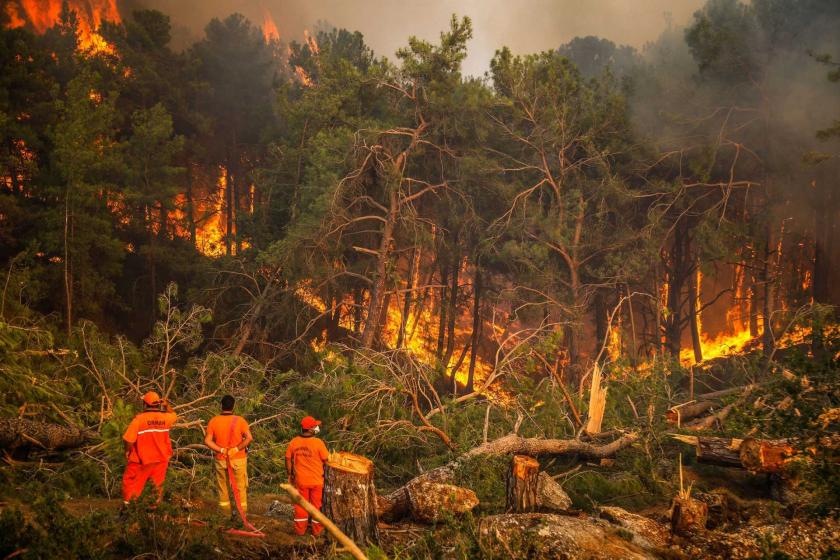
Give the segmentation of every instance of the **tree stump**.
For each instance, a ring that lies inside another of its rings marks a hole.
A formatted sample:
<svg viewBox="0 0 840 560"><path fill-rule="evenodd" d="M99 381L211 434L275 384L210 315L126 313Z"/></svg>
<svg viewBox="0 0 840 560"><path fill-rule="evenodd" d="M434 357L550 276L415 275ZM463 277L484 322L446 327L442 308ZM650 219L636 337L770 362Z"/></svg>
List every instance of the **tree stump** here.
<svg viewBox="0 0 840 560"><path fill-rule="evenodd" d="M378 543L377 496L373 478L373 463L364 457L345 452L336 452L331 455L325 466L325 482L323 512L340 530L357 543Z"/></svg>
<svg viewBox="0 0 840 560"><path fill-rule="evenodd" d="M708 505L702 501L689 497L677 496L672 500L671 511L671 528L673 533L684 535L700 531L704 531L708 516Z"/></svg>
<svg viewBox="0 0 840 560"><path fill-rule="evenodd" d="M540 466L538 461L530 456L522 455L513 455L506 483L507 502L506 506L507 512L524 513L536 511L538 504L539 470Z"/></svg>

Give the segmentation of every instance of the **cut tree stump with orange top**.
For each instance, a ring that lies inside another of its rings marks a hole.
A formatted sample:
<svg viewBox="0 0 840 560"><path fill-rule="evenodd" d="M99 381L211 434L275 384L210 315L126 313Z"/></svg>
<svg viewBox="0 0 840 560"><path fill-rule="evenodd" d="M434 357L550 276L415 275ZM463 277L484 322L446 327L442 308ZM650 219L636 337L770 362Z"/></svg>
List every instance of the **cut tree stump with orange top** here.
<svg viewBox="0 0 840 560"><path fill-rule="evenodd" d="M325 480L323 512L340 530L357 543L379 543L377 508L377 495L374 483L374 465L369 459L347 452L333 452L325 465Z"/></svg>
<svg viewBox="0 0 840 560"><path fill-rule="evenodd" d="M507 512L522 513L535 512L538 506L538 495L540 463L532 457L525 455L513 455L507 478L506 491L507 500L506 507Z"/></svg>

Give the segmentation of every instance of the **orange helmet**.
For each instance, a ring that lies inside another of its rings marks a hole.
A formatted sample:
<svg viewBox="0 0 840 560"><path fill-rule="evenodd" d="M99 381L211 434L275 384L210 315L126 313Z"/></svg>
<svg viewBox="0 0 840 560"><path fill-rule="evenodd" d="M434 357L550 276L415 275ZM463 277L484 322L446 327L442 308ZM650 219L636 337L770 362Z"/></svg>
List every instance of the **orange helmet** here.
<svg viewBox="0 0 840 560"><path fill-rule="evenodd" d="M302 429L306 430L310 430L321 424L321 421L317 420L313 416L308 416L302 419L301 424Z"/></svg>
<svg viewBox="0 0 840 560"><path fill-rule="evenodd" d="M157 405L161 402L161 398L157 392L153 391L149 391L143 395L142 399L145 404L149 406L153 406Z"/></svg>

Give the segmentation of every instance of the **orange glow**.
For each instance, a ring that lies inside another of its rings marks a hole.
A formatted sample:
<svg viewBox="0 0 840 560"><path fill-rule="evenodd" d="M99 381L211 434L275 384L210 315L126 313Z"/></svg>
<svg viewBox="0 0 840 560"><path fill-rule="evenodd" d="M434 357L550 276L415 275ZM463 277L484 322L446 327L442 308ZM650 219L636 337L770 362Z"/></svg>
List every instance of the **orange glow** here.
<svg viewBox="0 0 840 560"><path fill-rule="evenodd" d="M405 331L403 339L403 348L420 362L431 367L438 367L437 348L437 336L439 316L434 313L435 305L430 296L418 314L414 305L405 322ZM391 349L396 348L401 324L403 303L402 297L390 297L385 323L382 328L382 342ZM471 317L464 316L456 322L454 351L448 363L440 365L445 367L447 374L451 374L471 336L471 329L458 327L458 323L471 324ZM298 286L295 291L296 295L319 313L328 313L328 305L312 291L311 283L305 282ZM493 365L484 359L478 354L476 358L474 385L479 388L483 381L489 378L493 371ZM469 371L469 352L461 362L456 375L457 382L463 386L467 383ZM349 313L341 313L340 326L349 330L353 328L353 316ZM505 399L504 394L497 388L488 391L494 399ZM312 348L319 351L324 349L323 337L311 343ZM348 307L351 302L349 298L346 303Z"/></svg>
<svg viewBox="0 0 840 560"><path fill-rule="evenodd" d="M115 54L114 48L97 31L103 21L109 21L115 23L121 23L121 17L115 0L68 0L68 8L76 14L78 23L78 39L80 51L90 54ZM37 33L42 33L59 23L62 6L62 0L21 0L18 8L10 4L5 9L11 20L10 27L19 27L30 23Z"/></svg>
<svg viewBox="0 0 840 560"><path fill-rule="evenodd" d="M312 87L313 83L311 78L307 72L300 66L295 66L294 70L297 77L301 84L305 87Z"/></svg>
<svg viewBox="0 0 840 560"><path fill-rule="evenodd" d="M713 338L703 335L701 338L701 348L704 361L720 357L727 356L744 352L748 344L753 340L748 329L731 334L727 334L723 333ZM683 348L680 353L680 362L687 367L696 363L694 355L693 348Z"/></svg>
<svg viewBox="0 0 840 560"><path fill-rule="evenodd" d="M14 4L8 3L5 8L6 13L9 19L9 28L16 28L24 26L26 22L20 15L17 8Z"/></svg>
<svg viewBox="0 0 840 560"><path fill-rule="evenodd" d="M266 42L279 41L280 37L279 31L270 13L267 9L263 9L263 18L262 31Z"/></svg>
<svg viewBox="0 0 840 560"><path fill-rule="evenodd" d="M210 257L218 257L225 254L225 225L223 221L225 196L228 187L226 170L225 166L219 166L219 173L217 181L217 194L212 207L205 210L206 220L196 224L196 237L195 244L198 250L203 254Z"/></svg>
<svg viewBox="0 0 840 560"><path fill-rule="evenodd" d="M304 37L307 44L310 50L313 55L318 55L320 52L319 46L316 41L314 37L310 35L309 31L305 29L304 32Z"/></svg>

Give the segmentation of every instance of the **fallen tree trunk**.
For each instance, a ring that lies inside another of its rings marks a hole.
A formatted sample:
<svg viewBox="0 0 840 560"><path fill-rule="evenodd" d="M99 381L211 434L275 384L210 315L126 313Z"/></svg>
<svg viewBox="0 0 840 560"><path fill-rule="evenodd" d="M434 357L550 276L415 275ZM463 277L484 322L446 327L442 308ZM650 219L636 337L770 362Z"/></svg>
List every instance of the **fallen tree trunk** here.
<svg viewBox="0 0 840 560"><path fill-rule="evenodd" d="M492 455L510 454L539 455L554 455L575 454L588 458L598 459L612 456L620 450L625 448L637 440L639 436L635 433L628 433L607 444L601 445L596 445L576 439L567 440L536 438L523 438L514 433L483 444L463 454L458 461L485 454Z"/></svg>
<svg viewBox="0 0 840 560"><path fill-rule="evenodd" d="M442 519L448 515L458 515L469 511L478 505L479 501L475 493L469 489L442 482L435 482L418 477L410 481L404 486L388 495L378 498L378 513L381 518L390 521L408 518L427 523L433 523Z"/></svg>
<svg viewBox="0 0 840 560"><path fill-rule="evenodd" d="M35 421L23 418L2 418L0 422L0 449L14 450L20 448L37 448L49 450L57 450L70 449L82 447L98 438L96 433L88 430L84 430L71 426L45 422Z"/></svg>
<svg viewBox="0 0 840 560"><path fill-rule="evenodd" d="M714 407L715 403L711 401L696 401L698 402L686 403L672 407L666 411L665 417L667 422L679 426L685 421L693 419Z"/></svg>
<svg viewBox="0 0 840 560"><path fill-rule="evenodd" d="M596 445L576 439L566 440L534 438L525 438L512 434L483 444L463 454L449 463L421 474L387 496L381 496L378 500L378 512L382 518L390 521L411 516L410 488L423 483L431 483L454 488L456 470L467 460L484 455L520 454L525 455L549 455L577 454L583 457L597 459L609 457L637 440L638 434L628 433L609 443L602 445ZM542 509L561 511L570 509L571 501L562 489L559 484L544 473L539 473L537 505ZM431 486L433 493L444 490Z"/></svg>
<svg viewBox="0 0 840 560"><path fill-rule="evenodd" d="M324 514L332 520L340 530L355 542L368 543L378 543L377 496L373 479L373 463L364 457L344 452L336 452L331 455L325 466L324 504L323 508Z"/></svg>
<svg viewBox="0 0 840 560"><path fill-rule="evenodd" d="M536 459L525 455L513 455L506 480L506 512L525 513L535 511L538 506L538 494L540 465Z"/></svg>
<svg viewBox="0 0 840 560"><path fill-rule="evenodd" d="M694 431L699 431L708 429L722 425L723 421L729 416L736 406L740 405L740 400L725 406L716 412L683 425L682 428Z"/></svg>
<svg viewBox="0 0 840 560"><path fill-rule="evenodd" d="M744 387L741 396L735 401L723 407L714 413L702 418L700 418L684 425L681 427L694 431L699 431L711 428L717 426L721 426L724 421L731 413L736 408L745 403L747 398L756 387L755 385L749 385Z"/></svg>
<svg viewBox="0 0 840 560"><path fill-rule="evenodd" d="M794 449L789 440L766 440L692 436L677 434L670 434L674 439L694 446L697 459L700 462L747 469L754 473L776 473L782 469L787 459L794 454Z"/></svg>

